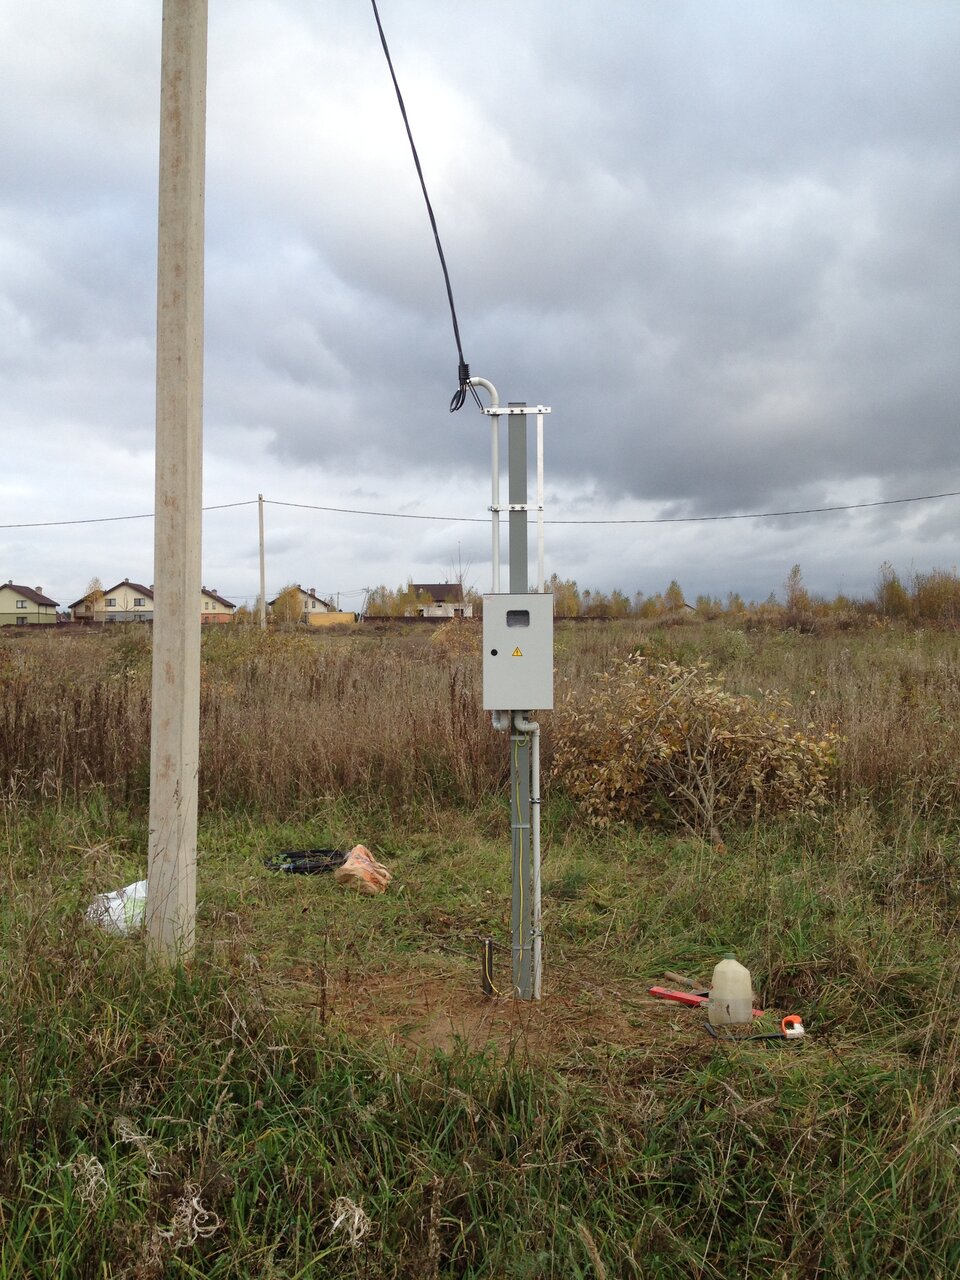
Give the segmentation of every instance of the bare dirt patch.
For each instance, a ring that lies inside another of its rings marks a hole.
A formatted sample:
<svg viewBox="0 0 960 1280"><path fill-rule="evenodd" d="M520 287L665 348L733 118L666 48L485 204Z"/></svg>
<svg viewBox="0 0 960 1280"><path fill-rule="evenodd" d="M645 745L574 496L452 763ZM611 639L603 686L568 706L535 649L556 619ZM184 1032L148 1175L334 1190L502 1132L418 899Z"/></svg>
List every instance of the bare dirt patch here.
<svg viewBox="0 0 960 1280"><path fill-rule="evenodd" d="M287 1000L319 1010L323 1022L354 1035L382 1038L420 1050L451 1050L460 1045L474 1051L488 1049L538 1060L570 1057L584 1050L660 1049L665 1052L710 1052L711 1043L702 1026L704 1013L649 997L646 985L622 979L607 987L587 982L574 965L553 968L541 1002L520 1001L509 996L487 997L479 990L479 972L470 973L461 962L438 963L385 973L317 976L306 983L301 971L294 980L280 982Z"/></svg>

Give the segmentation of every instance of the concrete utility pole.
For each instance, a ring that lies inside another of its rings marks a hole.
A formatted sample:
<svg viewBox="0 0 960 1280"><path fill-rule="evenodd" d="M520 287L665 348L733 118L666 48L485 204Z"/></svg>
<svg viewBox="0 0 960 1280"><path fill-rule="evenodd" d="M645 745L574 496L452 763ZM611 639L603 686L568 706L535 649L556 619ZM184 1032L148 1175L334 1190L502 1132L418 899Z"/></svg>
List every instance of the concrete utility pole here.
<svg viewBox="0 0 960 1280"><path fill-rule="evenodd" d="M265 557L264 534L264 503L263 494L258 494L259 518L259 559L260 581L260 593L259 608L260 630L267 630L265 590Z"/></svg>
<svg viewBox="0 0 960 1280"><path fill-rule="evenodd" d="M204 216L207 0L164 0L162 26L158 284L155 548L149 847L146 925L148 945L157 958L169 963L188 959L194 946L196 895L196 844L198 799L201 544Z"/></svg>

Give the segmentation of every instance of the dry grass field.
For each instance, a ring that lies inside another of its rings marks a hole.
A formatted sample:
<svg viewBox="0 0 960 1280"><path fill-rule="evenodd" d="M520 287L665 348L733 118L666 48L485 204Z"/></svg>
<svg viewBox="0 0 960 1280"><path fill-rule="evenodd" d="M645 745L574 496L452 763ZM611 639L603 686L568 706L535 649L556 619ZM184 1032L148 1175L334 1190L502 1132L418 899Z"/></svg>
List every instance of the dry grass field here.
<svg viewBox="0 0 960 1280"><path fill-rule="evenodd" d="M509 938L507 749L482 714L476 627L365 629L324 636L227 628L203 637L199 946L189 972L151 973L137 939L110 938L82 923L89 898L145 874L150 645L142 631L0 637L0 794L4 837L0 953L5 998L0 1023L0 1276L117 1277L723 1277L949 1277L960 1273L960 1143L957 922L960 905L960 638L953 630L886 625L813 633L715 622L676 626L630 621L558 626L556 711L544 714L544 1001L535 1007L479 995L479 937ZM571 784L570 718L593 707L620 664L707 670L730 702L710 693L711 711L776 693L792 734L832 745L814 804L714 804L707 823L670 793L665 775L722 788L732 773L723 723L681 717L687 752L637 790L644 816L604 824ZM805 1040L724 1044L706 1035L702 1014L646 995L671 970L702 979L729 948L750 967L767 1027L786 1011L804 1016ZM264 862L285 848L348 847L359 840L390 866L395 879L384 898L351 897L328 877L272 873Z"/></svg>

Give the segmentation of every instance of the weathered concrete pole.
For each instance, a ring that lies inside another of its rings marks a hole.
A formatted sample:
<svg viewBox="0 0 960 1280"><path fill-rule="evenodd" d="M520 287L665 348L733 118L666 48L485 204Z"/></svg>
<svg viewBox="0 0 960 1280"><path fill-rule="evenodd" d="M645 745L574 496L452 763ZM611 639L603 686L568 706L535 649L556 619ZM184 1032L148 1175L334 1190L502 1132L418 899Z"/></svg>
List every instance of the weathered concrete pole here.
<svg viewBox="0 0 960 1280"><path fill-rule="evenodd" d="M264 503L263 494L258 494L259 520L259 559L260 581L259 616L259 624L262 631L266 630L265 569L264 520Z"/></svg>
<svg viewBox="0 0 960 1280"><path fill-rule="evenodd" d="M202 460L204 209L207 0L163 0L162 35L158 275L156 468L153 652L148 887L146 922L148 945L157 958L170 963L190 958L195 934L199 713Z"/></svg>

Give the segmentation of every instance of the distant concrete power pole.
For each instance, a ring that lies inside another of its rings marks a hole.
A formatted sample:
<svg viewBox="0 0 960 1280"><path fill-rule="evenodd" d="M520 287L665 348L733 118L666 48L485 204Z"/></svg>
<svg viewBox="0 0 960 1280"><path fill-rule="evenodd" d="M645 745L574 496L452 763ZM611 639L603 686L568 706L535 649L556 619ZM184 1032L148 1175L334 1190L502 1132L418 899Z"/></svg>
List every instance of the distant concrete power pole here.
<svg viewBox="0 0 960 1280"><path fill-rule="evenodd" d="M259 560L260 582L259 617L260 630L266 630L265 569L264 522L264 502L263 495L259 493L258 498L259 528Z"/></svg>
<svg viewBox="0 0 960 1280"><path fill-rule="evenodd" d="M161 961L172 962L189 958L195 935L197 807L198 801L201 542L204 219L207 0L164 0L162 26L158 282L155 552L148 888L146 922L148 946Z"/></svg>

